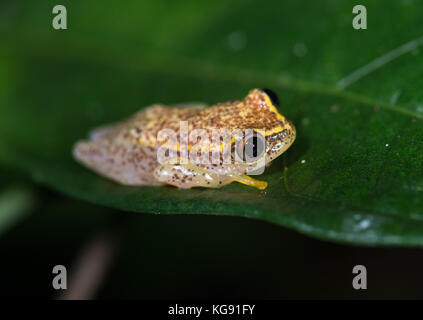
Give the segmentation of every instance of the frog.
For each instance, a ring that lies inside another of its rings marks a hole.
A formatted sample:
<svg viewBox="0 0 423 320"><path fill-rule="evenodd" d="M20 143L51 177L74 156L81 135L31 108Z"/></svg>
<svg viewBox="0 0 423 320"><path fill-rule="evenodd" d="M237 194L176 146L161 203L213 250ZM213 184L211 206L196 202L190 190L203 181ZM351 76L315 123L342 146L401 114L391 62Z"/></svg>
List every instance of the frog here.
<svg viewBox="0 0 423 320"><path fill-rule="evenodd" d="M294 143L296 136L296 129L292 122L279 112L280 102L276 93L269 89L254 88L242 99L219 103L209 106L204 103L188 103L177 105L154 104L144 108L131 116L119 122L100 126L91 131L88 139L77 141L73 148L73 154L76 161L97 173L120 184L134 186L157 186L170 185L183 189L189 189L193 187L218 188L236 182L262 190L267 188L268 182L252 178L260 162L260 167L267 167ZM207 143L213 145L202 159L217 161L199 162L182 156L188 153L195 154L199 149L195 152L190 152L196 147L202 147ZM224 146L221 138L212 142L213 130L226 130L231 133L237 132L237 137L231 136ZM206 135L201 144L191 139L190 133L200 129ZM175 133L177 143L169 145L169 140L160 138L164 131ZM164 150L173 156L159 162L158 152ZM186 131L182 132L181 123L185 124ZM247 155L248 148L250 156Z"/></svg>

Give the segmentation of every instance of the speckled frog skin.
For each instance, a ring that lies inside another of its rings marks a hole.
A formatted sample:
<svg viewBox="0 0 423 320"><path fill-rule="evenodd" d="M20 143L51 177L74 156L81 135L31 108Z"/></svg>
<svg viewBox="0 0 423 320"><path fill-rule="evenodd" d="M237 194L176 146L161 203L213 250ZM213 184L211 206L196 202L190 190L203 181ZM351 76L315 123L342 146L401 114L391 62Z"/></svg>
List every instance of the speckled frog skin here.
<svg viewBox="0 0 423 320"><path fill-rule="evenodd" d="M76 160L96 172L122 184L136 186L169 184L180 188L203 187L217 188L235 181L261 189L267 188L267 182L254 179L247 174L257 166L258 161L247 161L243 151L249 143L256 157L258 151L261 155L260 159L266 166L288 149L295 140L296 134L294 125L278 112L279 101L275 93L267 89L252 89L244 99L221 103L209 107L199 104L188 104L176 107L172 107L156 104L143 109L131 117L121 122L101 127L93 130L88 141L79 141L75 144L73 152ZM195 163L189 158L187 162L178 161L183 145L190 150L199 141L190 141L180 130L181 121L187 124L188 134L195 129L203 129L212 136L213 129L225 129L230 131L252 129L254 139L244 136L239 140L230 139L230 147L220 148L220 161L211 162L213 148L207 153L210 163ZM177 133L178 141L187 141L186 145L178 144L175 148L176 158L166 163L159 162L157 156L159 148L166 143L157 137L162 129L170 129ZM236 153L240 150L241 161L236 161ZM223 154L229 156L230 162L223 160Z"/></svg>

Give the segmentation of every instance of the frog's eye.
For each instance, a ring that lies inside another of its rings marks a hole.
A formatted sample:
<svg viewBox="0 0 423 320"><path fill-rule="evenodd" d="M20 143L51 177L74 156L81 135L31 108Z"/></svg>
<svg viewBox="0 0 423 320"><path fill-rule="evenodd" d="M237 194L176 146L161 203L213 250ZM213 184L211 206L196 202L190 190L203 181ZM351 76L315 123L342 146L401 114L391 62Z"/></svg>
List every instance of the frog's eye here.
<svg viewBox="0 0 423 320"><path fill-rule="evenodd" d="M280 105L279 99L276 93L269 89L265 88L266 89L262 89L262 90L268 97L273 106L277 107L281 106Z"/></svg>
<svg viewBox="0 0 423 320"><path fill-rule="evenodd" d="M244 162L251 163L253 162L262 156L265 150L265 145L266 141L262 134L256 131L251 134L246 136L242 144L239 145L236 150L238 155Z"/></svg>

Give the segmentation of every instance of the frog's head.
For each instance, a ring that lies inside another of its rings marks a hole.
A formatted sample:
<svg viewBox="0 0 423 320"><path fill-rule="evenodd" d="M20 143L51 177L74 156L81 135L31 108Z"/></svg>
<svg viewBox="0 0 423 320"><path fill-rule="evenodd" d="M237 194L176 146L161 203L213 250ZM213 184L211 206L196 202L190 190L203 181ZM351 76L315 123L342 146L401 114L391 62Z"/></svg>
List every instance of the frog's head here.
<svg viewBox="0 0 423 320"><path fill-rule="evenodd" d="M236 145L238 155L244 154L244 160L249 158L254 161L246 161L246 165L249 167L257 166L257 161L261 161L262 164L268 164L288 149L294 141L296 136L296 131L294 125L279 112L280 104L277 95L272 91L268 89L252 89L243 101L243 113L247 114L255 119L245 127L253 128L252 132L244 138L242 144Z"/></svg>

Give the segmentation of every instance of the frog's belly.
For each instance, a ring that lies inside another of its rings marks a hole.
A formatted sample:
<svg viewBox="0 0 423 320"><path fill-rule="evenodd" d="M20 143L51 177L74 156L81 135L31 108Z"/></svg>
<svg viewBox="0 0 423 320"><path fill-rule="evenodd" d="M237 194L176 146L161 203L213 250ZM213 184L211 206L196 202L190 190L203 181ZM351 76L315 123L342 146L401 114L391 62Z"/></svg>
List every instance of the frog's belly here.
<svg viewBox="0 0 423 320"><path fill-rule="evenodd" d="M130 185L160 185L154 178L153 173L158 164L156 157L156 151L152 148L146 148L128 143L116 145L105 140L100 139L95 141L81 141L76 144L74 148L74 155L77 160L89 168L102 175L123 184Z"/></svg>

